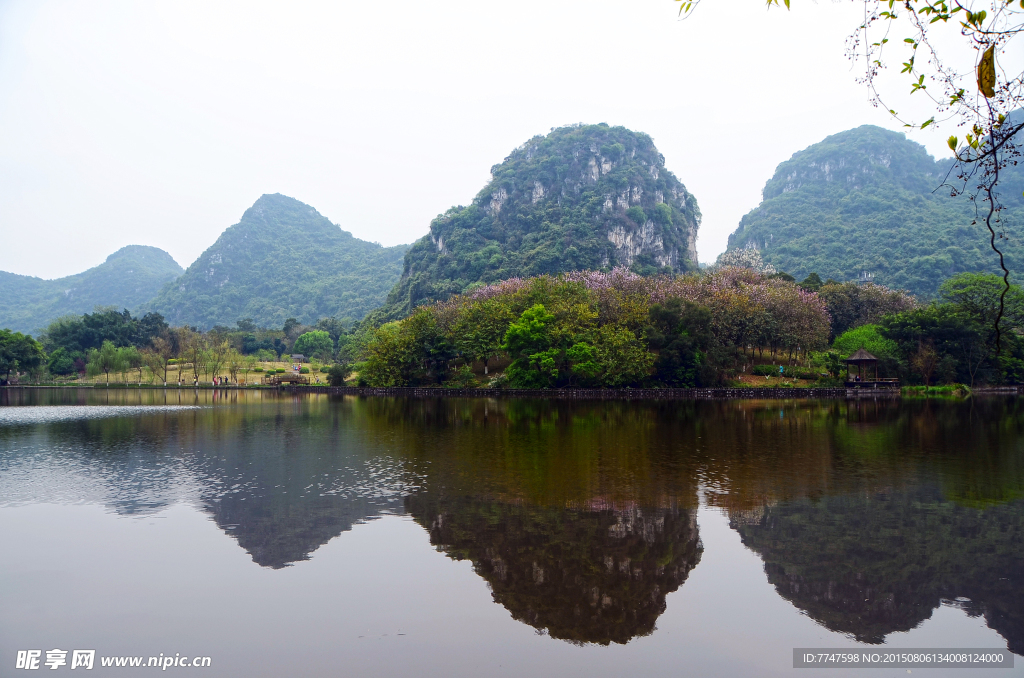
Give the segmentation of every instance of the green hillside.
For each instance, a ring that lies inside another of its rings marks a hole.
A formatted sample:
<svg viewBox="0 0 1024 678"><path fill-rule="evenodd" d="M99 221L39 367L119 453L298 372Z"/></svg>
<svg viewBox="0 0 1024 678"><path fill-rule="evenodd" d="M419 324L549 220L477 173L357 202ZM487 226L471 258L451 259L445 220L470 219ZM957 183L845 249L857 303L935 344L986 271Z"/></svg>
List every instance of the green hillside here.
<svg viewBox="0 0 1024 678"><path fill-rule="evenodd" d="M665 166L649 135L602 124L557 128L546 136L536 136L512 152L503 162L491 168L492 179L468 206L456 206L432 221L429 234L417 241L407 253L401 279L389 296L382 317L398 318L420 303L446 298L478 283L490 283L509 278L582 269L607 269L621 264L643 273L697 269L695 243L701 215L695 199Z"/></svg>
<svg viewBox="0 0 1024 678"><path fill-rule="evenodd" d="M239 223L228 228L176 281L165 286L143 310L161 312L171 325L187 324L207 328L220 324L232 326L240 319L250 318L259 326L279 327L291 316L306 324L323 317L361 318L369 311L381 305L399 277L407 244L388 248L356 238L306 204L279 194L263 195L242 217Z"/></svg>
<svg viewBox="0 0 1024 678"><path fill-rule="evenodd" d="M0 299L4 300L0 307L0 327L28 333L36 333L60 315L89 313L97 306L114 306L118 308L134 308L153 298L163 285L181 275L182 269L166 251L153 247L133 245L125 247L110 255L105 262L82 273L57 279L48 280L0 271Z"/></svg>
<svg viewBox="0 0 1024 678"><path fill-rule="evenodd" d="M998 259L988 246L988 232L982 223L971 225L975 209L966 197L951 198L949 187L941 187L952 165L952 159L935 161L920 144L907 140L904 135L872 126L864 126L831 136L799 152L780 165L763 190L763 202L744 217L729 239L729 249L757 247L765 262L800 279L815 271L823 279L856 280L866 272L877 283L930 298L943 280L958 272L997 271ZM1021 170L1006 172L1003 183L1008 208L1003 215L1008 226L1018 219ZM1008 250L1008 264L1012 271L1021 259L1021 248L1013 241L1004 241Z"/></svg>

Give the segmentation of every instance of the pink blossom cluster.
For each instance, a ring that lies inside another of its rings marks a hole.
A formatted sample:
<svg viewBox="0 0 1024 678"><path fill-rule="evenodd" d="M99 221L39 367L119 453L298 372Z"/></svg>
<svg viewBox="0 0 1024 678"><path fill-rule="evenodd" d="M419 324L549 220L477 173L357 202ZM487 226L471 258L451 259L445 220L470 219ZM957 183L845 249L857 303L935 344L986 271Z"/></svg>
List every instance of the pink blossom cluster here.
<svg viewBox="0 0 1024 678"><path fill-rule="evenodd" d="M528 278L514 277L474 290L467 295L470 300L485 300L515 293L529 288L533 282L534 278Z"/></svg>
<svg viewBox="0 0 1024 678"><path fill-rule="evenodd" d="M703 274L644 277L620 266L608 272L594 271L573 271L557 277L513 278L475 290L463 298L472 301L486 300L523 291L541 279L554 283L561 281L581 284L595 295L603 319L608 321L618 316L625 299L638 297L647 304L661 303L676 298L710 308L712 312L713 331L720 339L738 346L769 346L794 350L823 348L828 339L831 320L824 299L816 293L807 291L792 282L771 278L749 268L736 266L720 268Z"/></svg>

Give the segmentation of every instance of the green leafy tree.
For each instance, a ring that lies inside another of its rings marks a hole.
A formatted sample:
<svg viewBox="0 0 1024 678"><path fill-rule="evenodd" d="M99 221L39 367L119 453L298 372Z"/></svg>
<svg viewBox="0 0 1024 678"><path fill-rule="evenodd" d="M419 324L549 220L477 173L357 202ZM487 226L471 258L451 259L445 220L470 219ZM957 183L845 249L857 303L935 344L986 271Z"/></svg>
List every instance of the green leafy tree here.
<svg viewBox="0 0 1024 678"><path fill-rule="evenodd" d="M44 347L29 335L25 335L19 332L13 332L4 328L0 333L0 371L4 376L2 380L4 384L9 382L11 372L30 371L42 365L45 359Z"/></svg>
<svg viewBox="0 0 1024 678"><path fill-rule="evenodd" d="M450 333L438 314L432 313L427 307L421 307L402 323L403 331L410 336L410 345L414 348L412 369L409 384L414 385L440 384L447 380L451 362L456 356L455 346Z"/></svg>
<svg viewBox="0 0 1024 678"><path fill-rule="evenodd" d="M458 351L470 360L480 360L484 366L484 375L488 374L488 362L502 352L502 343L508 328L514 317L511 307L500 299L489 299L479 303L470 304L461 315L455 329L455 344Z"/></svg>
<svg viewBox="0 0 1024 678"><path fill-rule="evenodd" d="M894 358L899 356L899 348L896 342L882 335L879 326L874 324L868 324L846 331L834 341L833 348L846 358L861 348L880 358L890 357Z"/></svg>
<svg viewBox="0 0 1024 678"><path fill-rule="evenodd" d="M962 273L950 278L940 286L939 294L943 301L958 306L959 310L969 316L979 324L993 326L1000 311L1000 299L1005 288L1000 277L992 274ZM1004 298L1002 321L1007 329L1018 332L1024 328L1024 291L1017 285L1011 285Z"/></svg>
<svg viewBox="0 0 1024 678"><path fill-rule="evenodd" d="M243 369L245 362L245 357L231 346L226 353L225 361L230 380L234 384L238 384L238 374Z"/></svg>
<svg viewBox="0 0 1024 678"><path fill-rule="evenodd" d="M336 387L344 386L346 381L352 372L352 366L345 361L340 363L336 363L330 366L327 371L327 379L329 386Z"/></svg>
<svg viewBox="0 0 1024 678"><path fill-rule="evenodd" d="M537 304L522 312L518 320L510 324L506 332L503 348L512 358L512 362L506 371L506 375L513 386L525 388L543 388L551 386L558 375L557 363L558 349L553 346L553 337L552 326L556 316L546 310L543 304Z"/></svg>
<svg viewBox="0 0 1024 678"><path fill-rule="evenodd" d="M61 376L67 376L75 373L75 365L74 360L64 347L59 347L50 354L47 364L47 368L51 374Z"/></svg>
<svg viewBox="0 0 1024 678"><path fill-rule="evenodd" d="M712 386L717 380L717 372L708 359L713 341L711 331L712 317L709 309L674 297L663 304L654 304L649 311L649 321L645 329L648 344L657 354L654 364L654 380L657 384L672 387Z"/></svg>
<svg viewBox="0 0 1024 678"><path fill-rule="evenodd" d="M592 374L591 364L595 364L597 380L600 386L615 388L641 385L648 377L656 358L647 349L646 343L632 331L620 325L605 325L596 330L595 351L584 359L574 357L572 348L567 353L572 372L576 374ZM577 343L573 348L581 345Z"/></svg>
<svg viewBox="0 0 1024 678"><path fill-rule="evenodd" d="M802 288L808 291L816 292L822 287L823 283L819 275L815 272L811 272L800 284Z"/></svg>
<svg viewBox="0 0 1024 678"><path fill-rule="evenodd" d="M248 382L248 376L249 372L255 369L258 360L256 356L250 355L243 355L242 364L241 368L246 382Z"/></svg>
<svg viewBox="0 0 1024 678"><path fill-rule="evenodd" d="M217 377L220 373L228 364L230 355L233 350L228 340L212 341L206 352L205 363L206 374L211 377Z"/></svg>
<svg viewBox="0 0 1024 678"><path fill-rule="evenodd" d="M134 318L128 310L119 312L112 308L98 310L93 313L80 316L64 316L51 323L43 335L45 343L52 351L61 346L74 357L83 356L91 349L100 348L103 342L109 340L116 346L143 346L169 329L163 317L155 313L148 313L140 318Z"/></svg>
<svg viewBox="0 0 1024 678"><path fill-rule="evenodd" d="M373 332L365 350L366 359L359 375L361 380L365 380L368 385L375 387L395 387L408 385L412 372L415 367L416 358L411 334L402 331L400 323L394 322L381 326Z"/></svg>
<svg viewBox="0 0 1024 678"><path fill-rule="evenodd" d="M150 373L150 383L154 383L161 376L162 362L161 357L151 348L143 348L140 352L143 363ZM164 385L167 385L165 380Z"/></svg>
<svg viewBox="0 0 1024 678"><path fill-rule="evenodd" d="M291 317L286 319L283 325L282 330L286 337L290 339L294 339L301 333L302 325L296 318Z"/></svg>
<svg viewBox="0 0 1024 678"><path fill-rule="evenodd" d="M846 367L844 360L846 356L835 350L831 350L813 355L813 363L823 369L832 379L837 379L844 374Z"/></svg>
<svg viewBox="0 0 1024 678"><path fill-rule="evenodd" d="M132 345L127 347L119 347L118 350L120 357L125 383L127 383L127 372L134 370L138 372L138 384L141 385L145 361L143 356L139 350Z"/></svg>
<svg viewBox="0 0 1024 678"><path fill-rule="evenodd" d="M181 360L190 365L191 371L195 382L198 383L199 375L206 372L207 353L209 345L206 337L188 327L179 329L178 336ZM182 367L179 362L179 369Z"/></svg>
<svg viewBox="0 0 1024 678"><path fill-rule="evenodd" d="M254 354L257 359L262 362L275 362L278 358L278 354L270 349L260 349Z"/></svg>
<svg viewBox="0 0 1024 678"><path fill-rule="evenodd" d="M111 340L104 341L99 349L92 349L89 353L87 367L87 373L90 376L95 376L101 373L105 375L105 380L109 385L109 375L111 371L119 372L124 369L123 356Z"/></svg>
<svg viewBox="0 0 1024 678"><path fill-rule="evenodd" d="M880 334L898 344L902 358L927 385L935 374L943 381L973 384L979 375L986 381L1002 380L996 355L991 326L977 322L955 304L932 304L931 305L884 318L879 324ZM1022 355L1018 342L1007 346L1006 358ZM992 338L991 344L986 340Z"/></svg>
<svg viewBox="0 0 1024 678"><path fill-rule="evenodd" d="M148 353L148 359L154 376L162 376L163 383L166 387L167 379L167 374L170 362L169 362L174 356L174 345L168 332L168 336L158 336L153 338Z"/></svg>
<svg viewBox="0 0 1024 678"><path fill-rule="evenodd" d="M313 356L323 360L329 360L334 350L334 343L329 333L323 330L313 330L304 333L297 338L293 346L293 352L308 356Z"/></svg>

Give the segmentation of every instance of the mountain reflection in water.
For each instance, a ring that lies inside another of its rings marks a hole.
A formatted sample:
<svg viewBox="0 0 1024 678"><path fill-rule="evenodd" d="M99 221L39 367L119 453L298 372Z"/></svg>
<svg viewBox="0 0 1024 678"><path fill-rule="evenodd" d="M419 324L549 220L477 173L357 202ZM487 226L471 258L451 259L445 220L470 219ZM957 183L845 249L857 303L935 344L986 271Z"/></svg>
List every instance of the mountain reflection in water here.
<svg viewBox="0 0 1024 678"><path fill-rule="evenodd" d="M668 595L684 585L703 553L695 515L700 500L725 512L746 546L762 558L769 582L783 598L829 629L871 644L921 624L941 604L983 617L1018 654L1024 650L1024 403L1016 398L966 401L579 402L530 400L368 399L247 392L5 392L3 405L187 405L201 408L38 423L0 423L0 496L7 505L45 501L102 503L120 514L153 512L183 500L199 506L261 566L279 568L310 558L317 548L356 525L386 513L406 513L429 533L430 543L453 559L469 561L514 618L552 636L576 643L622 643L653 632Z"/></svg>

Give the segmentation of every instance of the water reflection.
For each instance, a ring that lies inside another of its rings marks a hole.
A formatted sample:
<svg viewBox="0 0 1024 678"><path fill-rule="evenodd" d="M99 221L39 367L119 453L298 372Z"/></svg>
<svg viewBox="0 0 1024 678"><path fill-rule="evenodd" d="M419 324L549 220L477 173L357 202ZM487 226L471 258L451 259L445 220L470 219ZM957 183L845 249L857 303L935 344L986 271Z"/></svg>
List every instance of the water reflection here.
<svg viewBox="0 0 1024 678"><path fill-rule="evenodd" d="M495 601L507 608L514 618L554 637L576 643L625 643L637 636L649 635L655 628L656 619L666 610L666 595L678 589L699 561L703 549L698 536L695 510L672 508L658 509L624 508L568 509L512 504L469 497L446 499L420 495L408 498L406 507L430 534L430 542L456 560L468 559L490 586Z"/></svg>
<svg viewBox="0 0 1024 678"><path fill-rule="evenodd" d="M1020 654L1024 645L1024 404L1013 398L952 403L887 401L654 403L296 397L254 392L98 392L3 392L4 405L185 405L197 410L141 410L115 417L4 424L0 417L0 496L6 504L81 501L101 503L122 514L154 512L181 500L199 506L261 566L277 569L309 558L319 547L358 524L386 513L407 513L428 532L430 543L453 559L468 560L512 617L558 639L579 643L622 643L653 632L670 593L683 586L704 552L695 517L699 499L726 512L744 544L762 558L768 581L783 598L829 629L871 644L921 624L940 605L954 605L983 618Z"/></svg>
<svg viewBox="0 0 1024 678"><path fill-rule="evenodd" d="M414 477L355 425L349 407L323 401L305 402L258 393L214 400L212 393L185 393L182 399L207 405L201 408L154 407L165 392L113 393L133 405L146 404L125 415L134 408L121 406L122 416L107 419L93 416L75 420L66 416L46 426L0 426L0 441L6 452L0 459L0 495L7 505L43 501L102 503L118 514L154 513L182 500L200 505L261 566L280 568L308 558L319 547L357 524L387 513L402 512L402 497L416 487ZM96 397L108 404L112 394L104 393Z"/></svg>
<svg viewBox="0 0 1024 678"><path fill-rule="evenodd" d="M1018 502L979 509L944 500L938 488L924 488L798 500L765 508L759 515L733 515L731 525L742 534L743 542L763 558L768 579L783 597L831 630L847 633L864 643L882 643L891 632L910 630L931 616L933 610L943 604L961 607L971 616L981 616L1008 641L1009 650L1024 655L1024 506Z"/></svg>

